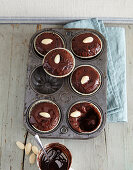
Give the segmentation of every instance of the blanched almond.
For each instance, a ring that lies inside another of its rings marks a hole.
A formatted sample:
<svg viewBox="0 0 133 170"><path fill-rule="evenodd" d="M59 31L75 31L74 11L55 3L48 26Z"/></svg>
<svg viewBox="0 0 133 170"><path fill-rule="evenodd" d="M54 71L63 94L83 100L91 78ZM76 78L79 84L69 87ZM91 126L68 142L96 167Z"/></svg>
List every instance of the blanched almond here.
<svg viewBox="0 0 133 170"><path fill-rule="evenodd" d="M39 115L46 118L50 118L50 114L46 112L40 112Z"/></svg>
<svg viewBox="0 0 133 170"><path fill-rule="evenodd" d="M19 149L23 150L24 148L24 144L18 141L17 140L16 145L17 145Z"/></svg>
<svg viewBox="0 0 133 170"><path fill-rule="evenodd" d="M60 61L60 55L58 53L55 57L54 61L57 65Z"/></svg>
<svg viewBox="0 0 133 170"><path fill-rule="evenodd" d="M73 112L69 115L72 117L76 117L74 118L81 116L81 112L77 110Z"/></svg>
<svg viewBox="0 0 133 170"><path fill-rule="evenodd" d="M28 155L29 155L29 154L31 151L32 146L31 143L27 143L29 144L26 144L25 149L25 154Z"/></svg>
<svg viewBox="0 0 133 170"><path fill-rule="evenodd" d="M89 76L83 76L81 80L81 84L85 84L86 83L89 81Z"/></svg>
<svg viewBox="0 0 133 170"><path fill-rule="evenodd" d="M29 162L30 164L34 164L35 162L35 160L36 158L34 153L32 153L29 158Z"/></svg>
<svg viewBox="0 0 133 170"><path fill-rule="evenodd" d="M89 76L83 76L81 80L81 84L85 84L86 83L89 81Z"/></svg>
<svg viewBox="0 0 133 170"><path fill-rule="evenodd" d="M37 155L38 153L39 152L37 147L36 146L32 146L32 149L33 153Z"/></svg>
<svg viewBox="0 0 133 170"><path fill-rule="evenodd" d="M83 42L84 43L89 43L93 42L93 37L88 37L84 39Z"/></svg>
<svg viewBox="0 0 133 170"><path fill-rule="evenodd" d="M41 42L41 43L46 45L51 44L53 40L51 39L43 39Z"/></svg>

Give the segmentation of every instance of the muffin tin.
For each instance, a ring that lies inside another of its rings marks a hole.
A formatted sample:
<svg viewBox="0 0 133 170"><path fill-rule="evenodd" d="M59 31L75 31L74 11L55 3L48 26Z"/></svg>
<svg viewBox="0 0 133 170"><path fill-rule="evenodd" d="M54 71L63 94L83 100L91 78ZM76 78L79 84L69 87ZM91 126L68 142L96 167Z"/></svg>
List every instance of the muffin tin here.
<svg viewBox="0 0 133 170"><path fill-rule="evenodd" d="M27 68L26 89L25 94L24 117L24 122L26 129L34 136L37 132L40 137L51 138L59 138L82 139L86 139L93 138L100 134L105 125L106 119L107 106L106 101L106 88L107 54L107 46L106 41L102 34L101 34L95 30L89 29L49 29L44 29L35 33L32 37L30 42L29 49L29 56ZM102 49L100 53L96 56L90 59L82 59L74 55L75 59L75 68L81 65L90 65L98 70L101 76L101 84L99 88L95 93L88 95L82 95L73 90L70 83L70 75L64 78L57 78L49 76L43 69L42 65L43 57L37 54L34 48L34 40L37 35L44 31L49 32L53 32L59 35L63 40L66 48L72 52L71 47L71 41L73 37L79 34L86 33L90 32L95 34L101 39L102 43ZM95 132L89 133L79 133L72 129L69 123L68 118L68 112L72 105L76 103L81 101L85 101L89 102L93 104L98 108L101 113L102 119L100 126ZM41 132L32 127L29 122L29 110L31 106L34 102L40 100L49 100L55 103L59 107L61 114L60 122L56 128L49 132Z"/></svg>

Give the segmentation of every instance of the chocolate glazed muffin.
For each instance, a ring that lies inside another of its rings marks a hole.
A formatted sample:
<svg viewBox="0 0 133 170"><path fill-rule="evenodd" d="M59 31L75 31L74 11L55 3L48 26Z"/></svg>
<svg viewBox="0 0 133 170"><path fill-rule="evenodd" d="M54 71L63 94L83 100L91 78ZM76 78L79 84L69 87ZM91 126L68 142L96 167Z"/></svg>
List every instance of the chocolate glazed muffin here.
<svg viewBox="0 0 133 170"><path fill-rule="evenodd" d="M35 37L34 42L34 46L35 50L38 54L42 56L46 55L49 51L55 48L59 48L62 47L63 49L64 45L64 42L62 38L56 33L52 32L43 32L39 34Z"/></svg>
<svg viewBox="0 0 133 170"><path fill-rule="evenodd" d="M41 100L36 102L30 107L29 114L29 122L35 129L39 131L46 132L53 130L59 123L60 119L60 111L57 105L51 101L47 100Z"/></svg>
<svg viewBox="0 0 133 170"><path fill-rule="evenodd" d="M102 41L100 39L96 34L92 33L84 33L77 35L72 39L72 43L71 47L74 54L79 57L82 58L90 58L94 57L99 54L102 48Z"/></svg>
<svg viewBox="0 0 133 170"><path fill-rule="evenodd" d="M70 82L73 89L78 93L84 95L89 95L96 92L99 88L101 84L101 78L100 74L97 69L90 65L82 65L78 67L77 67L72 74L70 78Z"/></svg>
<svg viewBox="0 0 133 170"><path fill-rule="evenodd" d="M75 66L75 59L72 53L68 50L64 48L57 48L52 50L46 54L43 60L43 67L46 73L50 75L51 76L59 78L68 76L73 70Z"/></svg>
<svg viewBox="0 0 133 170"><path fill-rule="evenodd" d="M99 110L94 104L84 101L83 102L79 102L75 104L71 107L68 115L68 119L71 126L75 131L82 133L91 133L97 130L101 124L102 119L101 114Z"/></svg>

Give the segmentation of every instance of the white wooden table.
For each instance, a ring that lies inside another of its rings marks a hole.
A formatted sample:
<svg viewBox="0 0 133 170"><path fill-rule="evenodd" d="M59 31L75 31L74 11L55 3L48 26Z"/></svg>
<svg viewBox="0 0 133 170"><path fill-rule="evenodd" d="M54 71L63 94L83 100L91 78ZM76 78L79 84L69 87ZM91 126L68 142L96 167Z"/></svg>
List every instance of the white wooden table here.
<svg viewBox="0 0 133 170"><path fill-rule="evenodd" d="M6 24L4 25L0 25L0 170L37 170L37 165L31 165L30 167L28 160L28 156L25 156L23 152L17 148L15 143L17 140L21 141L25 143L30 142L33 144L35 144L33 136L26 132L23 123L23 108L24 104L25 82L27 65L28 53L28 47L29 41L32 35L37 29L44 28L44 25L10 25ZM127 81L128 103L128 123L113 123L107 124L105 130L101 134L101 135L94 139L82 141L83 140L63 140L43 139L43 143L55 142L59 142L65 145L69 148L72 153L73 159L72 167L76 170L133 170L133 101L132 103L133 97L133 25L117 25L125 27L126 31L127 57Z"/></svg>

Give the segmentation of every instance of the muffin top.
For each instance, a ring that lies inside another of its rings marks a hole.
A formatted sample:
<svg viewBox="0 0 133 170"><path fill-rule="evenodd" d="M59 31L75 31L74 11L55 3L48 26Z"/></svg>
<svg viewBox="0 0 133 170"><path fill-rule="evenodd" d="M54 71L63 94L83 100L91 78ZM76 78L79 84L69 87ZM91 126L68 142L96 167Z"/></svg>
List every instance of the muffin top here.
<svg viewBox="0 0 133 170"><path fill-rule="evenodd" d="M32 126L38 130L43 131L49 131L55 128L59 122L60 116L59 110L57 106L56 105L56 104L49 102L46 101L42 102L44 101L37 103L33 106L34 107L30 106L32 107L29 114L30 114L29 117L29 121Z"/></svg>
<svg viewBox="0 0 133 170"><path fill-rule="evenodd" d="M87 65L82 65L84 66L80 66L76 68L72 74L71 79L71 84L75 91L82 94L89 94L93 93L100 87L101 81L101 77L99 73L93 66Z"/></svg>
<svg viewBox="0 0 133 170"><path fill-rule="evenodd" d="M91 103L87 102L80 102L82 103L78 103L72 106L71 110L70 108L69 117L69 122L72 128L78 132L82 133L86 132L85 133L89 132L88 133L93 131L97 129L100 124L101 120L101 116L100 111L97 109L98 108Z"/></svg>
<svg viewBox="0 0 133 170"><path fill-rule="evenodd" d="M93 33L84 33L80 34L76 36L72 39L72 50L76 56L83 58L91 58L95 56L101 51L102 47L102 43L99 37Z"/></svg>
<svg viewBox="0 0 133 170"><path fill-rule="evenodd" d="M34 47L37 53L39 53L41 55L45 55L51 50L55 48L64 47L64 43L62 38L56 33L52 32L43 32L41 33L35 37L34 43Z"/></svg>
<svg viewBox="0 0 133 170"><path fill-rule="evenodd" d="M75 60L73 56L70 51L67 50L63 48L58 48L53 50L52 49L49 53L48 52L44 58L43 63L43 67L46 72L52 76L57 77L64 77L71 73L75 65Z"/></svg>

